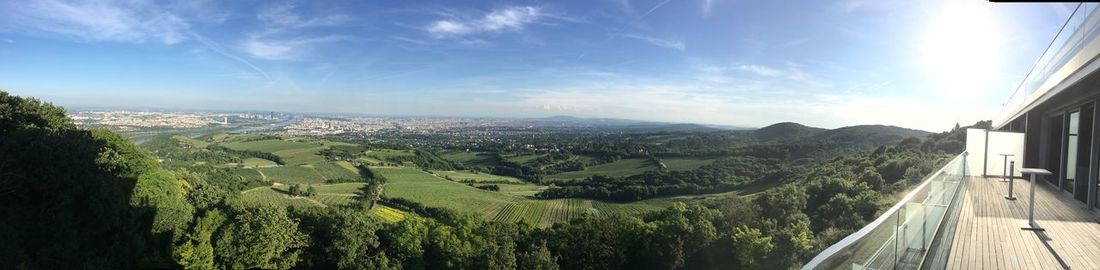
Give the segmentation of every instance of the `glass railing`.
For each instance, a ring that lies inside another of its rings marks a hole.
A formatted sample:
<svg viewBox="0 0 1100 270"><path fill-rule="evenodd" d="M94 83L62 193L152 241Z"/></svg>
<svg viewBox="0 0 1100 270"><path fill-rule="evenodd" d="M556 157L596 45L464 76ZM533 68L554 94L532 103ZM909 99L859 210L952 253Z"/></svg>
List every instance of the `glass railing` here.
<svg viewBox="0 0 1100 270"><path fill-rule="evenodd" d="M966 179L965 152L953 159L938 171L930 175L896 204L866 226L824 250L803 267L803 269L914 269L918 268L928 255L943 247L935 244L943 221L950 217L949 211L956 203L958 194Z"/></svg>
<svg viewBox="0 0 1100 270"><path fill-rule="evenodd" d="M1017 87L1009 98L1004 104L993 123L996 128L1002 126L1019 114L1024 108L1068 78L1100 54L1100 13L1097 8L1100 4L1096 3L1081 3L1076 9L1021 83Z"/></svg>

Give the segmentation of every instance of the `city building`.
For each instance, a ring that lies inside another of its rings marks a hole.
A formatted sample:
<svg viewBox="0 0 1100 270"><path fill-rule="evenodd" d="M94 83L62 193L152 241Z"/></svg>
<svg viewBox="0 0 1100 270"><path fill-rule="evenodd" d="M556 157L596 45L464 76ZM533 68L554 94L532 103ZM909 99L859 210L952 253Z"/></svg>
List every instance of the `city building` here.
<svg viewBox="0 0 1100 270"><path fill-rule="evenodd" d="M928 177L895 205L869 224L824 250L805 265L803 269L980 269L1100 269L1100 155L1100 109L1100 60L1100 4L1084 3L1078 7L1026 77L1012 93L994 118L990 130L968 129L967 149L938 172Z"/></svg>

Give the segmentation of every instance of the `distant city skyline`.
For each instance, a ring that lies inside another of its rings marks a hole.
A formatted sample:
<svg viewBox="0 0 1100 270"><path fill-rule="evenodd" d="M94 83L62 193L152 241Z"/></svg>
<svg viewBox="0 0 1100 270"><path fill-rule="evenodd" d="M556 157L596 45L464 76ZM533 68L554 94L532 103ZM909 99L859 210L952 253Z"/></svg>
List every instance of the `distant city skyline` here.
<svg viewBox="0 0 1100 270"><path fill-rule="evenodd" d="M994 4L981 1L767 1L751 2L712 0L684 1L528 1L475 3L439 2L279 1L73 1L0 2L0 89L73 107L148 108L195 110L232 110L422 116L533 118L563 115L578 117L759 127L778 122L793 122L825 128L878 123L938 132L993 117L1072 12L1076 4Z"/></svg>

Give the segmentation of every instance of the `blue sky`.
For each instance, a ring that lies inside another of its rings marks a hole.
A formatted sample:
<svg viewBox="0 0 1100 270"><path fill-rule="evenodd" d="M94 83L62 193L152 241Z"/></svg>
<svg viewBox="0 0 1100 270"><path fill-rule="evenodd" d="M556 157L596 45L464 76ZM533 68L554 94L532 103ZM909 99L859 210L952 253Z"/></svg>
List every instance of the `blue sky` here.
<svg viewBox="0 0 1100 270"><path fill-rule="evenodd" d="M47 0L0 2L0 90L42 98L69 106L105 106L201 109L240 109L416 115L531 117L565 115L752 126L788 121L829 128L860 124L888 124L936 131L992 117L1072 12L1074 4L992 4L981 1L905 1L883 0L811 1L637 0L538 1L110 1L76 2Z"/></svg>

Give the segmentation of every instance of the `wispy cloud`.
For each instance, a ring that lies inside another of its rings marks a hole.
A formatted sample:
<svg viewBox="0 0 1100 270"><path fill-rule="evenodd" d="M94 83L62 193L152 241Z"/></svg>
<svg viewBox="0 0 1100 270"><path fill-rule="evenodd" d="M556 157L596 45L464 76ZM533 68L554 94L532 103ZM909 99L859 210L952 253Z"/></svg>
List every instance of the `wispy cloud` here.
<svg viewBox="0 0 1100 270"><path fill-rule="evenodd" d="M687 48L683 40L669 40L646 36L634 34L624 34L623 37L628 38L640 40L644 41L652 45L666 48L675 49L682 52Z"/></svg>
<svg viewBox="0 0 1100 270"><path fill-rule="evenodd" d="M789 63L786 68L781 69L752 64L744 64L735 66L734 69L739 71L746 72L761 76L787 79L795 81L805 81L810 79L809 75L803 71L796 64Z"/></svg>
<svg viewBox="0 0 1100 270"><path fill-rule="evenodd" d="M512 6L494 10L483 15L470 19L453 18L434 21L423 29L433 36L439 38L458 37L472 34L488 32L517 31L521 31L528 25L534 23L543 18L562 18L562 16L548 16L540 7L528 6Z"/></svg>
<svg viewBox="0 0 1100 270"><path fill-rule="evenodd" d="M350 16L338 13L315 17L307 17L299 14L295 5L289 1L265 7L255 16L261 24L261 28L247 35L240 43L240 49L253 58L268 60L287 60L296 59L312 51L313 47L317 45L351 39L350 37L341 35L323 35L319 36L305 35L298 33L301 29L324 27L335 27L344 25L353 20Z"/></svg>
<svg viewBox="0 0 1100 270"><path fill-rule="evenodd" d="M251 57L268 60L284 60L295 59L311 51L314 45L333 42L350 39L350 37L334 35L328 36L310 37L272 38L255 37L244 40L242 44L243 50L248 53Z"/></svg>
<svg viewBox="0 0 1100 270"><path fill-rule="evenodd" d="M345 24L351 21L351 17L344 14L330 14L323 16L312 18L304 18L300 15L296 13L296 6L290 2L286 2L268 7L262 10L257 16L258 19L272 28L301 28L316 27L337 26Z"/></svg>
<svg viewBox="0 0 1100 270"><path fill-rule="evenodd" d="M87 41L103 41L137 43L152 41L170 45L178 43L186 39L185 31L190 27L185 20L171 13L141 2L82 2L76 3L48 0L42 1L5 1L0 7L2 16L1 22L13 27L13 31L23 31L35 34L43 34L67 36Z"/></svg>
<svg viewBox="0 0 1100 270"><path fill-rule="evenodd" d="M234 60L246 66L256 74L270 81L270 77L267 72L245 59L227 51L219 44L201 35L189 30L187 33L196 41L203 45L207 49L225 57ZM251 76L252 78L256 78L258 76Z"/></svg>
<svg viewBox="0 0 1100 270"><path fill-rule="evenodd" d="M643 15L642 13L642 17L645 17L656 11L662 7L666 4L670 2L672 0L666 0L659 3L651 8L646 12Z"/></svg>

